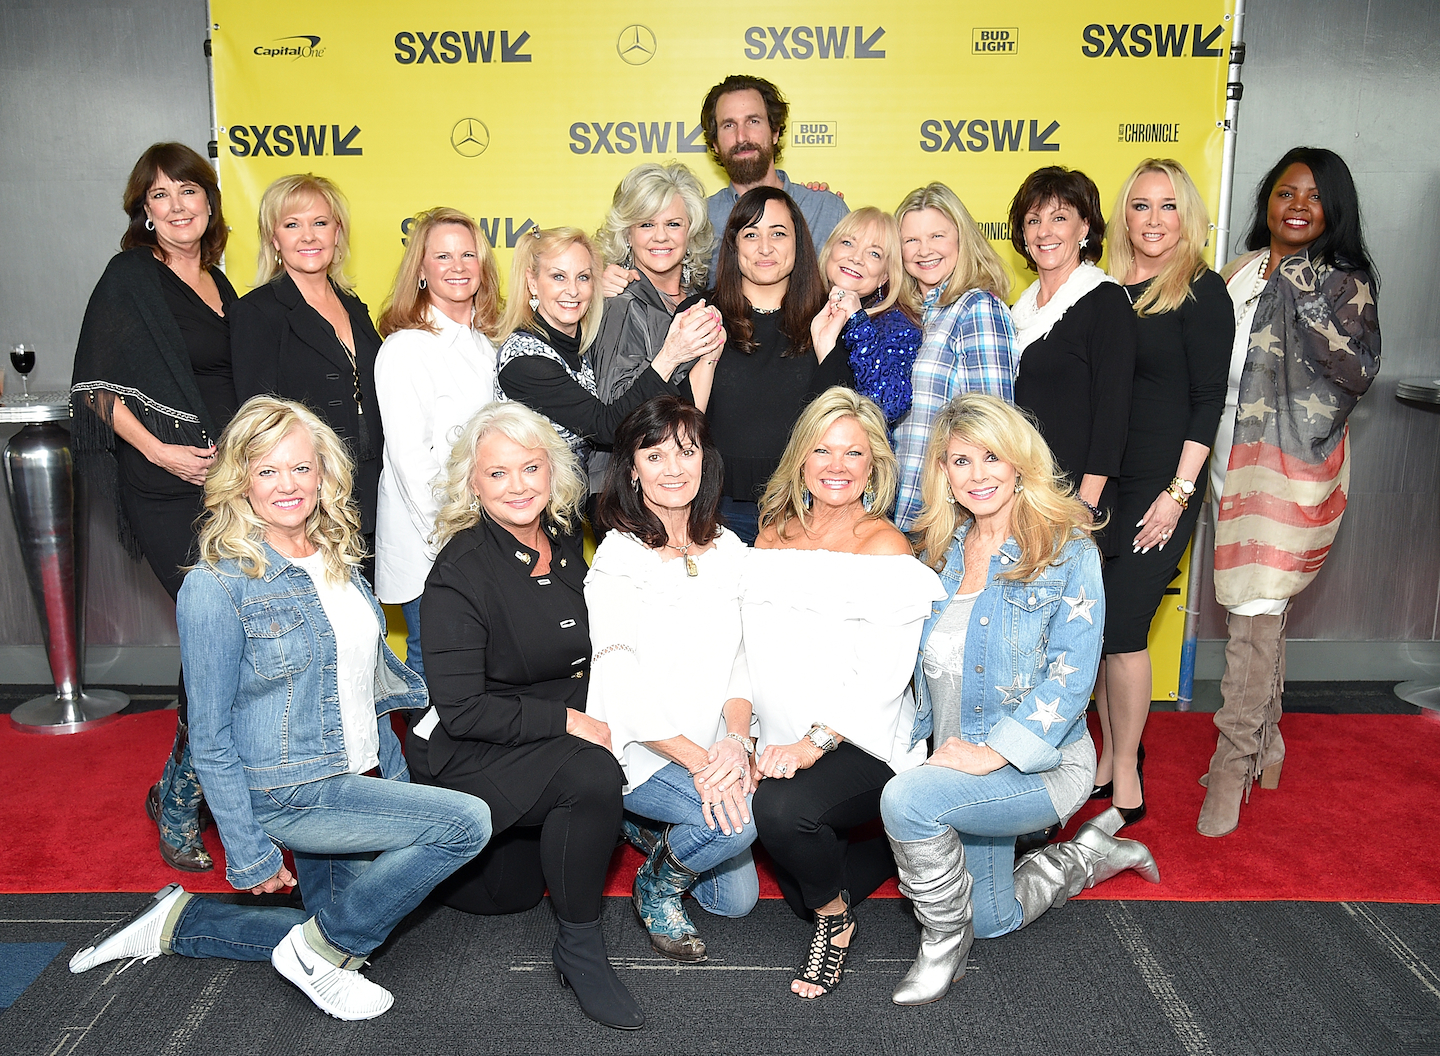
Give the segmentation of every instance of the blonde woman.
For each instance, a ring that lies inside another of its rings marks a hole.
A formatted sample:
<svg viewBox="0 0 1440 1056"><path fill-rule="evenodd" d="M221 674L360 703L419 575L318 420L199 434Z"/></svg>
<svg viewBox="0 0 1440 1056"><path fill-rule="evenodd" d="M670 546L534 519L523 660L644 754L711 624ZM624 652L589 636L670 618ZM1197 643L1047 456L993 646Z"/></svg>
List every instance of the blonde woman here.
<svg viewBox="0 0 1440 1056"><path fill-rule="evenodd" d="M922 314L924 339L911 374L913 400L910 412L895 429L895 441L902 474L894 521L903 530L910 531L920 512L921 502L919 479L933 421L950 399L967 392L986 392L1010 401L1019 361L1014 324L1005 302L1011 287L1010 273L956 194L945 184L933 183L910 192L896 209L906 278L900 300Z"/></svg>
<svg viewBox="0 0 1440 1056"><path fill-rule="evenodd" d="M407 748L417 779L472 793L490 804L496 837L491 847L442 892L448 905L483 915L516 912L536 906L548 888L560 929L551 960L590 1018L617 1029L639 1029L645 1016L609 964L599 918L606 870L620 831L623 774L611 750L610 727L586 714L591 651L580 516L587 489L577 458L549 421L519 403L503 402L484 406L467 424L446 463L433 543L440 549L421 600L426 675L434 705L411 729Z"/></svg>
<svg viewBox="0 0 1440 1056"><path fill-rule="evenodd" d="M901 255L899 228L895 218L874 207L864 207L840 218L820 254L820 269L830 289L826 304L810 326L818 354L828 354L837 342L843 346L855 377L857 390L880 406L888 423L895 424L908 414L912 400L912 369L922 340L918 307L902 296L906 277Z"/></svg>
<svg viewBox="0 0 1440 1056"><path fill-rule="evenodd" d="M375 364L376 389L384 428L385 458L379 484L376 541L376 589L381 602L400 605L407 627L407 665L423 676L419 599L436 552L428 543L439 506L432 489L461 429L479 408L496 399L496 352L490 338L498 322L501 295L494 253L473 219L458 210L438 206L417 216L389 298L379 320L379 331L385 337Z"/></svg>
<svg viewBox="0 0 1440 1056"><path fill-rule="evenodd" d="M920 704L907 743L921 751L928 736L934 747L922 766L902 772L885 787L880 808L905 895L911 899L923 932L919 955L892 997L900 1005L937 1001L962 974L974 937L991 938L1019 929L1080 891L1131 867L1158 883L1156 863L1144 845L1112 836L1122 819L1112 810L1085 824L1070 843L1051 845L1015 862L1015 837L1067 819L1087 800L1096 759L1084 718L1100 653L1104 608L1100 556L1090 537L1091 515L1060 476L1047 446L1026 416L1004 401L985 394L968 394L953 401L936 420L922 477L923 509L916 526L922 560L942 575L943 599L926 620L913 676Z"/></svg>
<svg viewBox="0 0 1440 1056"><path fill-rule="evenodd" d="M680 162L666 164L644 163L627 173L615 190L612 202L595 240L609 262L604 279L617 270L629 283L612 292L608 288L600 330L593 349L597 398L608 403L627 392L641 373L667 348L685 340L687 328L719 324L719 312L697 297L704 288L714 235L708 218L705 191L697 177ZM603 485L608 456L601 452L592 459L589 469L593 492L598 493ZM670 378L678 383L688 369L683 363Z"/></svg>
<svg viewBox="0 0 1440 1056"><path fill-rule="evenodd" d="M895 774L921 763L924 752L909 743L915 708L908 687L922 623L941 592L937 577L912 556L908 540L884 517L896 490L897 468L887 440L884 415L872 401L838 385L822 393L801 413L761 502L760 533L742 579L742 630L759 733L755 768L761 779L751 811L786 900L800 918L813 922L813 933L790 987L795 995L812 1000L839 987L846 957L856 935L855 907L893 873L892 860L883 838L850 841L848 832L878 817L880 791Z"/></svg>
<svg viewBox="0 0 1440 1056"><path fill-rule="evenodd" d="M231 343L236 393L241 402L257 394L275 395L314 407L349 447L356 464L355 498L361 513L362 531L373 548L383 436L373 374L380 338L345 273L350 222L347 203L336 185L325 177L305 174L280 177L265 190L259 206L259 257L254 289L237 303L231 313Z"/></svg>
<svg viewBox="0 0 1440 1056"><path fill-rule="evenodd" d="M1097 769L1095 798L1111 798L1128 826L1145 817L1142 736L1152 696L1151 665L1147 647L1150 625L1192 533L1205 496L1204 466L1224 408L1226 379L1235 325L1225 284L1202 260L1210 223L1202 198L1183 166L1170 159L1147 159L1125 180L1109 222L1109 274L1120 281L1136 315L1137 345L1128 434L1120 467L1111 532L1122 535L1117 553L1107 559L1104 571L1106 603L1104 655L1095 691L1103 748Z"/></svg>
<svg viewBox="0 0 1440 1056"><path fill-rule="evenodd" d="M237 890L266 895L298 883L306 909L217 902L169 885L138 915L71 958L72 973L114 960L171 954L270 962L324 1012L345 1021L374 1018L392 1006L393 995L358 972L373 951L434 886L482 850L491 832L487 804L463 793L411 785L389 713L426 705L424 682L404 667L385 645L383 613L357 568L364 550L351 498L352 468L339 436L302 405L260 396L242 406L220 438L206 487L199 563L188 573L176 608L189 695L194 762L226 851L227 877ZM281 846L293 853L294 875L282 861Z"/></svg>
<svg viewBox="0 0 1440 1056"><path fill-rule="evenodd" d="M590 237L575 227L561 227L547 230L534 229L520 239L511 268L508 302L498 328L500 385L505 396L529 406L551 420L585 467L595 444L610 445L616 427L631 410L653 396L679 393L670 380L677 367L707 353L717 356L725 341L718 317L697 312L678 341L666 345L623 394L608 402L598 397L592 347L600 329L603 301L599 289L601 258Z"/></svg>

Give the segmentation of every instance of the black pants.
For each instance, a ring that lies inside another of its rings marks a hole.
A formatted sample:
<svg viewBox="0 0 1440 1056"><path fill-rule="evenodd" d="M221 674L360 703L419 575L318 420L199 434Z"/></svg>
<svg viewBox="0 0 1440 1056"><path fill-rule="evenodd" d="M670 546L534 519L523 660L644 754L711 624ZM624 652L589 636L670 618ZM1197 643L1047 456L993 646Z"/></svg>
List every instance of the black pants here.
<svg viewBox="0 0 1440 1056"><path fill-rule="evenodd" d="M139 494L123 482L120 487L121 501L140 549L162 586L174 601L177 597L185 575L183 567L194 562L197 555L193 523L203 511L203 490L196 488L193 495L171 496L148 496ZM177 686L178 722L188 723L188 702L182 669Z"/></svg>
<svg viewBox="0 0 1440 1056"><path fill-rule="evenodd" d="M896 871L885 836L851 842L848 831L879 818L882 788L895 772L885 763L847 742L789 779L765 778L754 794L752 810L759 839L775 863L777 881L788 904L803 919L812 919L814 910L833 900L843 889L848 892L851 906L859 903Z"/></svg>
<svg viewBox="0 0 1440 1056"><path fill-rule="evenodd" d="M617 842L622 813L621 779L614 756L597 745L588 745L559 767L534 805L509 828L496 832L482 853L435 889L446 905L470 913L492 915L518 912L537 906L548 888L557 916L572 923L585 923L599 918L606 872ZM434 784L422 752L410 752L411 777L423 783Z"/></svg>

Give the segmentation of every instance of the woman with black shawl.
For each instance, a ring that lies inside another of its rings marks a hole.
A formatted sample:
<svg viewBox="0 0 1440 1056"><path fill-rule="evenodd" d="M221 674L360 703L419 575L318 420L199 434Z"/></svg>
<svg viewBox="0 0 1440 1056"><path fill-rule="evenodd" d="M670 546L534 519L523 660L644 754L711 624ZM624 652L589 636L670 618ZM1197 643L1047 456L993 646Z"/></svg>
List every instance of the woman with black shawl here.
<svg viewBox="0 0 1440 1056"><path fill-rule="evenodd" d="M194 522L202 511L203 482L214 455L214 443L237 407L230 361L228 313L238 296L218 266L228 237L216 174L205 159L181 143L157 143L144 152L130 174L122 202L130 221L121 241L121 252L110 261L90 298L81 328L72 378L73 448L80 467L114 501L120 539L132 556L144 556L172 599L179 593L184 567L193 561ZM149 790L145 808L159 827L161 857L169 864L184 871L208 871L214 866L201 841L198 821L201 793L189 755L184 677L178 684L179 717L174 748L160 781Z"/></svg>

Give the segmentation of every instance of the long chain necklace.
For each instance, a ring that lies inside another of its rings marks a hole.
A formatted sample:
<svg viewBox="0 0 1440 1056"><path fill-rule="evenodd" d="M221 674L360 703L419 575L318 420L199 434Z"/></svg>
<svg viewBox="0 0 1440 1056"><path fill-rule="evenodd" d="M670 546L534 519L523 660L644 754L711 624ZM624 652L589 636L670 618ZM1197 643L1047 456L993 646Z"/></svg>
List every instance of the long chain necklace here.
<svg viewBox="0 0 1440 1056"><path fill-rule="evenodd" d="M693 578L698 576L698 565L695 558L688 553L689 549L693 546L693 540L680 547L674 544L666 543L667 548L673 549L677 551L683 556L685 563L686 573L688 577Z"/></svg>

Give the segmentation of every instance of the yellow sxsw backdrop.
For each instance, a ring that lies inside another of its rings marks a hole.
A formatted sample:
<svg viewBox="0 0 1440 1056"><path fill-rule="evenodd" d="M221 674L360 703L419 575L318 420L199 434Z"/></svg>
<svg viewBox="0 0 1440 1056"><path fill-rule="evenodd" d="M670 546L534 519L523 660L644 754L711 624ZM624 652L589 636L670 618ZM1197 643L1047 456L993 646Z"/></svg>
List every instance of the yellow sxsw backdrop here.
<svg viewBox="0 0 1440 1056"><path fill-rule="evenodd" d="M894 9L854 0L707 7L606 0L579 6L512 2L394 4L377 0L317 0L304 6L278 0L211 0L220 172L232 229L226 270L242 290L253 277L257 247L254 217L263 188L280 175L309 171L332 177L348 196L352 212L350 277L375 314L386 298L401 254L406 218L440 203L466 210L492 234L504 274L516 239L527 225L598 227L618 180L636 163L677 159L687 163L713 192L726 182L697 129L700 103L708 87L734 72L756 73L780 85L792 107L780 165L795 181L825 180L852 204L891 208L913 187L938 179L955 188L1016 273L1015 297L1031 279L1008 242L1006 207L1022 177L1043 164L1083 169L1097 182L1108 213L1123 177L1145 156L1175 157L1188 168L1213 212L1219 199L1226 70L1234 0L1151 0L1147 2L1040 0L999 13L990 6L921 0ZM1156 621L1157 699L1171 697L1176 682L1159 674L1180 640Z"/></svg>

